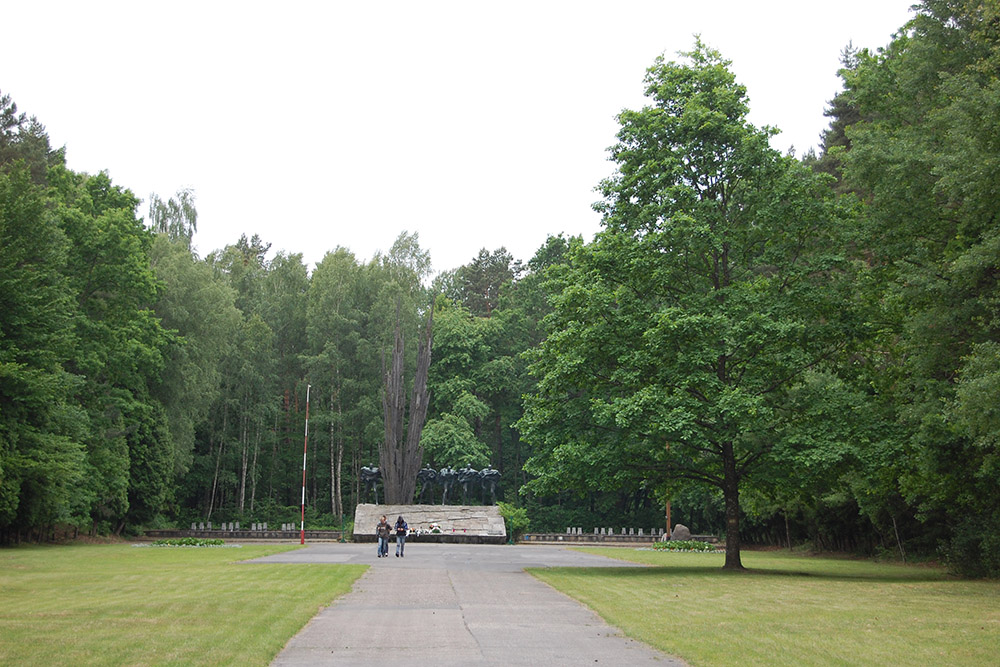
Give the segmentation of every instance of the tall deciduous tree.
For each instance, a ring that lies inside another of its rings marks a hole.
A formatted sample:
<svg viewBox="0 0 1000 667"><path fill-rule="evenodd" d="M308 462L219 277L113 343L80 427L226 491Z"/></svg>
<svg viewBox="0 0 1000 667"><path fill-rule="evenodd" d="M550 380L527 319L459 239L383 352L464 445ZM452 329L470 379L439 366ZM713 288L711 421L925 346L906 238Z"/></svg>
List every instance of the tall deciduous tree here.
<svg viewBox="0 0 1000 667"><path fill-rule="evenodd" d="M491 320L473 316L468 310L441 296L435 306L434 361L429 372L429 381L434 390L430 403L428 421L422 437L422 442L428 462L437 467L448 465L458 468L469 463L477 468L485 466L491 459L488 445L475 432L489 413L489 407L477 394L479 389L475 376L488 361L491 351L484 339Z"/></svg>
<svg viewBox="0 0 1000 667"><path fill-rule="evenodd" d="M193 190L183 188L165 202L155 193L150 196L149 211L149 224L155 232L167 235L171 240L180 241L189 246L194 234L197 230L197 210L194 203L195 197Z"/></svg>
<svg viewBox="0 0 1000 667"><path fill-rule="evenodd" d="M193 256L186 240L172 240L164 233L159 233L151 250L151 263L157 279L164 285L153 309L164 327L177 333L177 339L172 342L166 352L167 362L154 393L165 409L173 443L175 475L182 476L188 472L192 463L197 428L208 418L211 406L218 397L221 383L221 366L237 336L241 316L234 306L235 296L232 289L213 273L210 267Z"/></svg>
<svg viewBox="0 0 1000 667"><path fill-rule="evenodd" d="M872 470L875 481L884 480L886 466L894 471L881 507L888 512L900 500L926 518L943 517L924 534L941 531L947 556L955 567L970 574L1000 574L1000 499L993 490L1000 470L995 413L1000 393L1000 296L996 192L1000 174L1000 6L975 0L926 0L918 4L915 18L884 50L859 52L842 72L845 83L844 100L858 111L844 131L850 145L842 154L845 184L864 195L867 236L862 241L870 259L870 299L879 304L885 335L865 354L874 396L895 428L877 443L888 463Z"/></svg>
<svg viewBox="0 0 1000 667"><path fill-rule="evenodd" d="M174 336L162 328L152 309L159 287L150 265L150 251L154 236L135 215L138 201L130 191L114 184L105 172L93 176L74 174L61 167L49 171L54 213L69 241L66 274L77 299L79 315L76 321L78 349L70 369L85 378L76 395L90 417L85 495L95 526L110 525L117 531L150 519L160 511L171 481L174 456L164 411L152 394L164 365L164 352Z"/></svg>
<svg viewBox="0 0 1000 667"><path fill-rule="evenodd" d="M309 357L306 364L311 382L315 385L318 395L326 395L325 401L317 401L316 421L318 434L322 425L328 434L331 474L330 496L333 516L342 516L344 512L344 462L350 443L364 442L366 426L376 415L370 408L375 402L369 394L377 396L378 372L369 359L364 359L368 334L363 327L366 311L370 305L364 297L363 282L367 274L351 252L342 247L326 254L313 273L308 293L308 321Z"/></svg>
<svg viewBox="0 0 1000 667"><path fill-rule="evenodd" d="M0 309L0 539L75 519L74 510L79 507L78 486L83 476L84 440L87 425L85 415L71 398L79 381L62 368L72 358L75 347L73 324L77 309L63 272L67 240L46 211L41 189L33 186L26 166L0 164Z"/></svg>
<svg viewBox="0 0 1000 667"><path fill-rule="evenodd" d="M645 78L651 106L620 114L619 143L611 149L619 171L601 184L604 229L593 243L573 253L570 267L554 273L556 287L548 335L533 365L540 381L521 422L524 437L541 450L528 464L539 489L567 483L585 488L663 484L670 479L685 478L716 486L725 495L727 569L740 569L740 490L759 468L774 461L775 431L784 421L789 391L806 373L836 355L851 338L841 299L839 235L844 223L832 203L826 181L768 147L771 131L748 124L746 92L718 53L698 42L682 64L658 59Z"/></svg>

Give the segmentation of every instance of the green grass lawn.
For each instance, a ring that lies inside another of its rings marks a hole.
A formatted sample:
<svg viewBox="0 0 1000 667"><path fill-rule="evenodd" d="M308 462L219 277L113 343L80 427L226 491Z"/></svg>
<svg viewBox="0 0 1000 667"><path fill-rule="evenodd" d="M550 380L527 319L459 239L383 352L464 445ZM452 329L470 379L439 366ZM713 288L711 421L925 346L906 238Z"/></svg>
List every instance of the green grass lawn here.
<svg viewBox="0 0 1000 667"><path fill-rule="evenodd" d="M251 564L240 561L297 548L289 545L264 545L235 548L161 548L124 545L77 545L69 546L37 546L0 549L0 665L99 664L117 665L180 664L268 664L287 642L320 609L345 592L368 567L355 565Z"/></svg>
<svg viewBox="0 0 1000 667"><path fill-rule="evenodd" d="M583 551L648 565L634 568L558 568L530 570L533 575L585 604L627 635L698 665L1000 665L1000 582L960 581L935 568L794 555L780 552L743 552L743 562L749 573L722 572L723 554L671 553L615 548L584 548Z"/></svg>

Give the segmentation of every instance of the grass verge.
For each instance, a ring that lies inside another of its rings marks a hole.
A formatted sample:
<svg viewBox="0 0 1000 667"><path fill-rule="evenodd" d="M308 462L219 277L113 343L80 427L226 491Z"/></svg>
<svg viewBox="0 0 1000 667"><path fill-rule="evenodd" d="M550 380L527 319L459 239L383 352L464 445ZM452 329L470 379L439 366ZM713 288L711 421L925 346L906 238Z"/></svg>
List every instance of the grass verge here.
<svg viewBox="0 0 1000 667"><path fill-rule="evenodd" d="M138 548L128 545L31 546L0 550L0 665L87 664L127 665L174 664L268 664L287 642L319 610L347 591L368 566L351 565L257 564L240 561L289 550L296 546L274 544L226 548Z"/></svg>
<svg viewBox="0 0 1000 667"><path fill-rule="evenodd" d="M930 664L971 665L995 664L1000 633L1000 582L955 580L939 569L840 559L809 557L770 552L743 552L744 573L723 572L723 554L671 553L614 548L582 548L587 552L643 564L649 567L599 568L557 568L529 570L534 576L583 603L627 635L697 665L926 665Z"/></svg>

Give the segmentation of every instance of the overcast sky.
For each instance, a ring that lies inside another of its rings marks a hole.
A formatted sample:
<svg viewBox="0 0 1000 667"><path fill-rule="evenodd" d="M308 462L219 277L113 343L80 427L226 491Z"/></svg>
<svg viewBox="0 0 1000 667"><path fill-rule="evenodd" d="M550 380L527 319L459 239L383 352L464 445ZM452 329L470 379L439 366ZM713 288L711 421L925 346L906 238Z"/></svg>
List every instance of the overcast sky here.
<svg viewBox="0 0 1000 667"><path fill-rule="evenodd" d="M564 2L477 1L401 2L50 2L5 2L0 90L46 125L54 146L65 145L70 168L93 173L106 169L113 180L146 200L153 191L165 199L181 188L193 188L199 215L195 245L202 255L256 232L275 249L301 254L310 266L339 244L363 260L388 249L401 231L416 231L437 272L467 263L482 248L505 247L526 261L551 233L583 234L588 241L601 225L592 208L597 183L614 171L605 151L615 140L617 112L643 106L642 77L657 56L691 49L696 33L725 56L749 93L752 123L780 128L774 148L802 152L818 143L827 103L841 87L836 73L844 46L881 48L910 17L910 0L767 0Z"/></svg>

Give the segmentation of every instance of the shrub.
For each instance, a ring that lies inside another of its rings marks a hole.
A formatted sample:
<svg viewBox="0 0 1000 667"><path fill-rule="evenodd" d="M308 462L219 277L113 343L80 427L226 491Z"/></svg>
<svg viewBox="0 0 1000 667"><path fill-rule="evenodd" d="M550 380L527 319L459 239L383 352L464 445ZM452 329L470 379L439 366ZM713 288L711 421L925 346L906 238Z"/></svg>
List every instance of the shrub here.
<svg viewBox="0 0 1000 667"><path fill-rule="evenodd" d="M530 525L530 521L527 514L527 510L498 500L497 506L506 524L511 541L515 541L521 537Z"/></svg>
<svg viewBox="0 0 1000 667"><path fill-rule="evenodd" d="M653 542L653 549L661 551L708 552L716 551L716 546L710 543L694 540L671 540L666 542Z"/></svg>
<svg viewBox="0 0 1000 667"><path fill-rule="evenodd" d="M222 546L226 543L221 539L211 539L188 537L182 538L160 539L153 542L151 546L187 547L197 547Z"/></svg>
<svg viewBox="0 0 1000 667"><path fill-rule="evenodd" d="M942 554L951 571L960 576L970 578L1000 578L1000 536L998 532L1000 521L973 517L960 522L955 528L951 539L942 550Z"/></svg>

